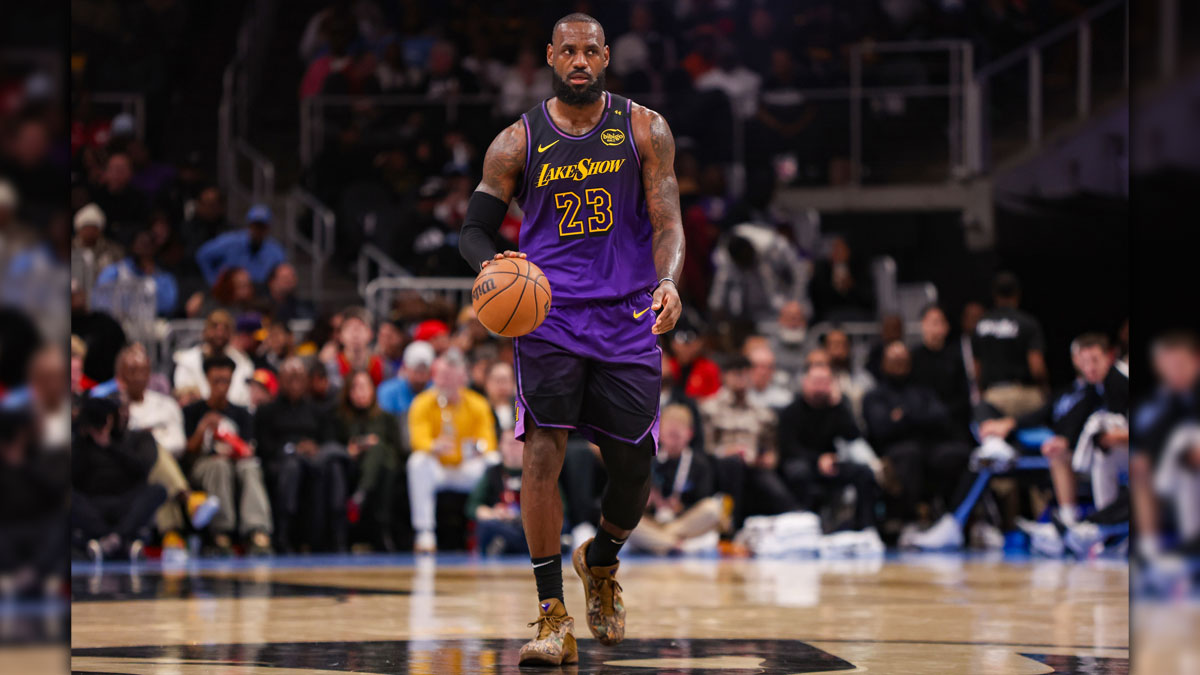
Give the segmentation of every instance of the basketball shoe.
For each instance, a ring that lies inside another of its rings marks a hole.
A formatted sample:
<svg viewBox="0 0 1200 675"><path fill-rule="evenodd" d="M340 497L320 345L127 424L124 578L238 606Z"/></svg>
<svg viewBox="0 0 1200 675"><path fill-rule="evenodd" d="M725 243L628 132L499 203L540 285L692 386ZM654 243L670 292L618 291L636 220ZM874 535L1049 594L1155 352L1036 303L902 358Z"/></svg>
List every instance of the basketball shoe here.
<svg viewBox="0 0 1200 675"><path fill-rule="evenodd" d="M519 666L556 666L578 662L578 652L574 633L574 620L568 615L561 601L555 597L541 602L539 619L527 625L538 627L535 637L520 649Z"/></svg>
<svg viewBox="0 0 1200 675"><path fill-rule="evenodd" d="M577 548L573 556L573 567L583 582L585 595L587 624L594 637L602 644L608 646L615 645L623 641L625 630L625 610L621 596L621 587L615 578L620 562L607 566L588 567L586 563L587 550L594 539L589 539Z"/></svg>

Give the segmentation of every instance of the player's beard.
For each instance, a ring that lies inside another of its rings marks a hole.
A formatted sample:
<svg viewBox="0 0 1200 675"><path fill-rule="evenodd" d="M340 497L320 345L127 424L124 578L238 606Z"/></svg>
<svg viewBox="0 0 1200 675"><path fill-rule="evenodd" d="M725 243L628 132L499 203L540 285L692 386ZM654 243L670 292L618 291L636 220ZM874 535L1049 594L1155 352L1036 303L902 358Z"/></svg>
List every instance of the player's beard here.
<svg viewBox="0 0 1200 675"><path fill-rule="evenodd" d="M605 86L605 75L603 71L590 83L581 89L558 76L557 72L552 69L551 73L553 89L556 96L560 101L568 105L575 106L587 105L596 101L602 96Z"/></svg>

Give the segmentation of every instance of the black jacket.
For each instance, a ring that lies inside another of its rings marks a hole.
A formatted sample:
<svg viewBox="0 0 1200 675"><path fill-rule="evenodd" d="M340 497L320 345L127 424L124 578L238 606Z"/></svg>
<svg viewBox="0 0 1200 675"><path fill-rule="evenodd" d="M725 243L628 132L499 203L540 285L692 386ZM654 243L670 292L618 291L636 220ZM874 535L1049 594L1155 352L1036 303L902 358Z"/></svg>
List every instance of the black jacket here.
<svg viewBox="0 0 1200 675"><path fill-rule="evenodd" d="M73 489L87 495L114 495L123 494L141 485L145 485L148 476L157 459L157 447L149 430L125 431L120 437L114 437L108 446L97 445L89 434L80 433L75 436L71 456Z"/></svg>
<svg viewBox="0 0 1200 675"><path fill-rule="evenodd" d="M837 405L826 407L813 407L802 396L798 396L779 416L779 444L780 460L802 459L814 464L821 454L837 451L833 441L839 438L847 441L859 438L861 435L847 401L843 398Z"/></svg>
<svg viewBox="0 0 1200 675"><path fill-rule="evenodd" d="M971 420L971 408L969 383L960 344L956 341L948 341L941 351L933 351L923 344L913 348L911 356L911 376L913 383L932 389L946 408L953 422L965 429Z"/></svg>
<svg viewBox="0 0 1200 675"><path fill-rule="evenodd" d="M256 413L255 424L257 443L257 452L264 462L272 463L284 457L284 445L308 439L318 444L336 440L336 433L332 416L328 408L307 396L293 403L281 397L259 408Z"/></svg>
<svg viewBox="0 0 1200 675"><path fill-rule="evenodd" d="M917 440L943 440L951 435L952 423L948 411L932 389L908 381L898 382L885 379L863 397L863 412L868 440L876 450L882 452L886 446L895 442ZM892 419L892 412L898 408L903 413L899 420Z"/></svg>
<svg viewBox="0 0 1200 675"><path fill-rule="evenodd" d="M1017 428L1049 426L1056 435L1064 436L1072 447L1076 444L1087 420L1094 412L1102 409L1129 416L1130 410L1129 381L1127 377L1113 367L1099 387L1094 387L1081 380L1076 380L1066 389L1060 392L1041 408L1018 419Z"/></svg>

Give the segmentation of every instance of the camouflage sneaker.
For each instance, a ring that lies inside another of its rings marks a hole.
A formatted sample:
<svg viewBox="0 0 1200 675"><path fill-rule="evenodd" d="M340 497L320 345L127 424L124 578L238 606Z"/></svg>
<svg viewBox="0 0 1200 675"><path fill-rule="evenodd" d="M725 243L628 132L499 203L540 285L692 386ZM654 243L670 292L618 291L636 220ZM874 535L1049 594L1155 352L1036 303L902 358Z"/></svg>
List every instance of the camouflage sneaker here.
<svg viewBox="0 0 1200 675"><path fill-rule="evenodd" d="M616 645L624 639L625 627L625 610L621 596L621 587L615 578L620 562L607 566L588 567L586 563L587 550L594 539L589 539L577 548L573 556L574 569L583 581L587 610L586 614L588 626L594 637L602 644L608 646Z"/></svg>
<svg viewBox="0 0 1200 675"><path fill-rule="evenodd" d="M574 619L568 616L564 606L556 597L541 602L539 619L527 625L537 627L537 632L534 639L525 644L520 651L519 666L533 665L554 666L578 662L577 644L573 633L574 627Z"/></svg>

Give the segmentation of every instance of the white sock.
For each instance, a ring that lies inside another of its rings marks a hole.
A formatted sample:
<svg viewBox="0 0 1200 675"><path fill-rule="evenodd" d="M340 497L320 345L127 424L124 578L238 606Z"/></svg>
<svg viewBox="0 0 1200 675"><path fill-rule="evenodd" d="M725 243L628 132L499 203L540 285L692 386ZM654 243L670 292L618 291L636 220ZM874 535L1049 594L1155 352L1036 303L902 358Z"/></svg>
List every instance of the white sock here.
<svg viewBox="0 0 1200 675"><path fill-rule="evenodd" d="M1065 505L1058 508L1058 516L1063 525L1070 527L1078 523L1077 508L1075 505Z"/></svg>

